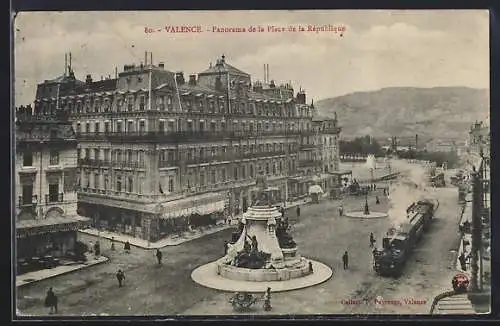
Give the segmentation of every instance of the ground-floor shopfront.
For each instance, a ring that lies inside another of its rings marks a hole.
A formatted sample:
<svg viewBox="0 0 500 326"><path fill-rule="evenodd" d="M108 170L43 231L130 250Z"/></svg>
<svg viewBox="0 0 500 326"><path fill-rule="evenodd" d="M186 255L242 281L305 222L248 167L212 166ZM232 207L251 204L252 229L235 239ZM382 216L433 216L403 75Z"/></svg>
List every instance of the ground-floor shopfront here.
<svg viewBox="0 0 500 326"><path fill-rule="evenodd" d="M155 242L167 236L205 226L214 225L225 219L224 209L226 208L224 194L216 193L206 193L198 195L186 196L180 199L147 204L130 205L129 203L121 205L110 201L107 206L105 200L98 203L85 199L78 202L78 211L80 215L86 216L92 219L92 227Z"/></svg>
<svg viewBox="0 0 500 326"><path fill-rule="evenodd" d="M62 260L72 260L78 258L76 253L77 235L78 230L88 227L90 223L88 219L80 217L61 217L57 218L53 218L26 220L16 222L16 257L18 264L18 272L24 272L31 271L48 267L53 264L57 264Z"/></svg>

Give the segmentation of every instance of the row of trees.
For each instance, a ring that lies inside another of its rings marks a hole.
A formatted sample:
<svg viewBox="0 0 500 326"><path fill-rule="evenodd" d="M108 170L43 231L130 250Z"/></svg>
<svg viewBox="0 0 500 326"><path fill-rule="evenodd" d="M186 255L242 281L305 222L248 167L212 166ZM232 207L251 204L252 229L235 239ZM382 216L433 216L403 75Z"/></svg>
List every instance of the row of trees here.
<svg viewBox="0 0 500 326"><path fill-rule="evenodd" d="M382 156L386 154L386 153L380 144L374 139L367 135L363 137L358 137L352 140L340 140L339 144L339 148L340 154L349 154L353 153L360 154L372 154L376 156Z"/></svg>
<svg viewBox="0 0 500 326"><path fill-rule="evenodd" d="M460 163L460 159L455 151L443 152L428 152L427 150L421 151L410 150L408 151L401 151L396 154L401 158L406 159L414 159L435 162L440 167L443 163L447 163L447 168L454 168L459 167Z"/></svg>
<svg viewBox="0 0 500 326"><path fill-rule="evenodd" d="M433 162L440 166L446 161L448 168L453 168L459 166L460 162L458 155L455 151L445 152L430 152L426 150L418 151L411 147L407 150L394 152L391 148L386 150L374 139L368 135L361 137L357 137L351 140L340 140L339 145L340 155L353 154L361 154L363 155L372 154L378 157L394 154L403 159L410 159L425 160Z"/></svg>

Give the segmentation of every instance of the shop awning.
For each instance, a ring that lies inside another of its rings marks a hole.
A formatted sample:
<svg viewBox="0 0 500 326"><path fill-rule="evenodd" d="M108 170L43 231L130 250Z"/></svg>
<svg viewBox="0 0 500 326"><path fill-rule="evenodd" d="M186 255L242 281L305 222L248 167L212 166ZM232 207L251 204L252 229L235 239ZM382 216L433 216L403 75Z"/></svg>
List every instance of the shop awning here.
<svg viewBox="0 0 500 326"><path fill-rule="evenodd" d="M222 200L214 203L202 204L197 206L185 207L180 207L175 210L168 210L160 217L163 219L168 219L177 217L182 216L188 216L196 214L201 215L206 215L210 214L224 211L225 205L225 201Z"/></svg>
<svg viewBox="0 0 500 326"><path fill-rule="evenodd" d="M78 216L67 217L67 216L34 220L22 220L16 222L16 238L22 238L34 235L46 233L51 233L67 231L74 231L85 228L89 227L91 221L89 218Z"/></svg>
<svg viewBox="0 0 500 326"><path fill-rule="evenodd" d="M161 218L166 219L182 216L187 216L195 214L205 215L223 211L225 207L225 199L223 194L219 193L208 193L195 196L193 196L162 204L164 208L164 212L161 216Z"/></svg>

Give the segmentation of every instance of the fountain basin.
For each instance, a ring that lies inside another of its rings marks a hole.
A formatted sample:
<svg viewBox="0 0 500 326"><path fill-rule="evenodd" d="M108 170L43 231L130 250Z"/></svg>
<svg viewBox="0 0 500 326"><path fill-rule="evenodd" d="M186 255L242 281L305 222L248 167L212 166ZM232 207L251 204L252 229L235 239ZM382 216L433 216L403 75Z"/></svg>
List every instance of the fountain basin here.
<svg viewBox="0 0 500 326"><path fill-rule="evenodd" d="M192 272L191 277L193 281L205 287L219 290L232 292L243 291L256 293L263 292L269 287L272 289L272 292L279 292L288 291L310 287L327 281L332 277L333 273L332 269L323 263L313 260L305 259L307 262L306 266L308 271L308 261L312 262L313 266L313 273L306 273L301 277L297 277L286 280L272 280L252 281L232 279L218 275L219 262L215 261L198 267ZM243 270L247 271L248 269L231 266L227 265L227 267L232 267L230 271L239 270ZM264 270L263 275L267 275L268 270ZM249 270L252 271L260 271L258 270Z"/></svg>
<svg viewBox="0 0 500 326"><path fill-rule="evenodd" d="M225 264L221 264L217 265L217 274L225 278L233 280L254 282L273 281L284 281L305 276L311 273L309 269L308 262L306 259L302 258L298 263L293 266L276 269L268 269L264 268L258 269L253 269L243 268Z"/></svg>

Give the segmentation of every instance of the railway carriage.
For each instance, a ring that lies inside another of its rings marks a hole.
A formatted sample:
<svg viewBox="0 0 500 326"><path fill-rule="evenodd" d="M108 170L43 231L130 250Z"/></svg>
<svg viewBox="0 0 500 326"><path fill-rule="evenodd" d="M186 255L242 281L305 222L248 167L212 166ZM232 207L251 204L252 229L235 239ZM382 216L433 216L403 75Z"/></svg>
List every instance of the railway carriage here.
<svg viewBox="0 0 500 326"><path fill-rule="evenodd" d="M407 220L401 225L397 229L391 228L382 240L382 250L374 249L374 268L377 274L384 276L399 276L403 271L404 267L410 256L413 249L417 244L422 235L428 228L433 217L437 205L431 201L427 200L422 200L410 205L407 210Z"/></svg>

